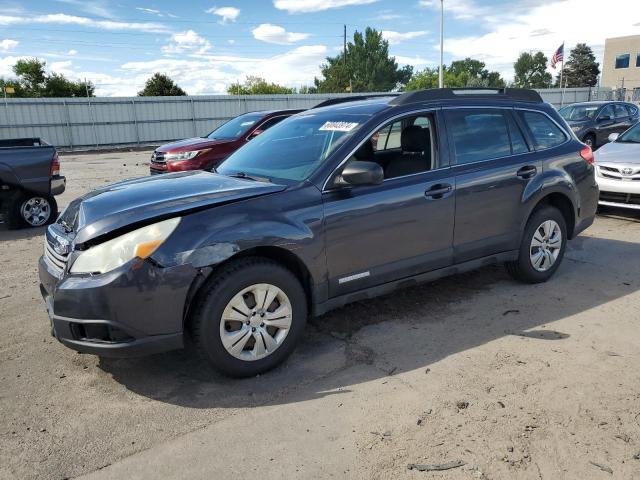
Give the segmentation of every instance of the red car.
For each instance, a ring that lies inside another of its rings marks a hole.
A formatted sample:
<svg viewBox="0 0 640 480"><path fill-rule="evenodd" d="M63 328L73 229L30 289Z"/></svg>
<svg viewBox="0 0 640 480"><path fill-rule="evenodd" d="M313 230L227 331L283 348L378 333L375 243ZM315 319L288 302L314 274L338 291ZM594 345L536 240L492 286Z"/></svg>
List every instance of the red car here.
<svg viewBox="0 0 640 480"><path fill-rule="evenodd" d="M230 155L249 141L271 127L290 116L303 111L299 109L289 109L286 110L250 112L234 118L204 137L186 139L160 146L152 154L150 166L150 174L156 174L189 170L209 170L217 166Z"/></svg>

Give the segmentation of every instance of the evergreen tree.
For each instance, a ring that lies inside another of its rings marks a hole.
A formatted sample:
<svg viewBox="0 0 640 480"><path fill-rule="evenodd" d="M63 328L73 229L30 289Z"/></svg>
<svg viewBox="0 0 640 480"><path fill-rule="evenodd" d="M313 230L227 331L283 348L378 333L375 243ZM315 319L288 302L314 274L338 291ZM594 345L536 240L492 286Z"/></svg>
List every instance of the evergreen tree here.
<svg viewBox="0 0 640 480"><path fill-rule="evenodd" d="M569 57L564 66L563 81L567 87L592 87L597 85L598 79L598 75L600 74L599 63L595 61L595 56L591 48L584 43L579 43L571 51ZM556 85L559 86L559 73L556 79Z"/></svg>
<svg viewBox="0 0 640 480"><path fill-rule="evenodd" d="M321 66L322 79L315 78L315 85L319 93L344 92L348 91L359 92L379 92L390 91L401 87L409 81L413 72L413 67L409 66L399 67L394 57L389 57L389 43L382 38L382 33L374 29L367 27L364 33L355 31L353 41L347 44L346 60L343 52L334 57L327 57L327 63Z"/></svg>

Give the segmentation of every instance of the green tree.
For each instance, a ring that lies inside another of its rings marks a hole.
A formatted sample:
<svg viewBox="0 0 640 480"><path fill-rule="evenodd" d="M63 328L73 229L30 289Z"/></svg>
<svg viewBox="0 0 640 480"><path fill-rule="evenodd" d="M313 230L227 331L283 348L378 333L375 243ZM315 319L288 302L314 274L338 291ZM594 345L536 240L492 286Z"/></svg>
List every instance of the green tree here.
<svg viewBox="0 0 640 480"><path fill-rule="evenodd" d="M261 77L253 76L247 76L243 84L238 83L230 85L227 90L228 93L234 95L257 95L280 94L290 94L295 93L294 89L279 85L275 83L270 83Z"/></svg>
<svg viewBox="0 0 640 480"><path fill-rule="evenodd" d="M488 70L484 62L469 58L463 60L453 61L449 67L443 66L444 87L480 87L501 88L505 86L505 83L498 72ZM405 87L406 91L433 88L438 88L439 82L439 67L430 68L428 67L423 70L414 74Z"/></svg>
<svg viewBox="0 0 640 480"><path fill-rule="evenodd" d="M32 59L19 59L13 67L14 74L18 77L21 87L21 89L26 97L41 97L44 90L47 77L45 71L46 62L33 57Z"/></svg>
<svg viewBox="0 0 640 480"><path fill-rule="evenodd" d="M548 58L540 51L533 54L528 52L521 53L514 65L514 86L522 88L548 88L552 81L552 75L546 71L548 62Z"/></svg>
<svg viewBox="0 0 640 480"><path fill-rule="evenodd" d="M0 79L0 85L3 90L5 85L13 86L15 90L14 97L75 97L94 96L95 88L91 82L75 81L69 80L63 75L54 72L50 74L46 74L46 62L33 57L33 59L19 59L13 67L13 70L17 77L16 79Z"/></svg>
<svg viewBox="0 0 640 480"><path fill-rule="evenodd" d="M314 82L319 93L329 93L350 91L355 92L364 92L389 91L400 88L408 82L413 72L413 67L407 66L400 68L394 58L389 56L389 41L383 40L382 33L367 26L364 34L356 31L352 42L347 43L346 60L343 52L334 57L327 57L327 63L320 66L323 79L316 78Z"/></svg>
<svg viewBox="0 0 640 480"><path fill-rule="evenodd" d="M176 84L171 78L164 74L160 73L155 73L146 81L145 86L138 94L138 96L183 96L187 95L185 91Z"/></svg>
<svg viewBox="0 0 640 480"><path fill-rule="evenodd" d="M566 82L566 87L592 87L597 85L598 75L600 74L599 63L595 61L595 56L591 48L584 43L578 43L571 51L568 59L565 64L563 73L564 77L563 82ZM559 87L559 74L555 82Z"/></svg>

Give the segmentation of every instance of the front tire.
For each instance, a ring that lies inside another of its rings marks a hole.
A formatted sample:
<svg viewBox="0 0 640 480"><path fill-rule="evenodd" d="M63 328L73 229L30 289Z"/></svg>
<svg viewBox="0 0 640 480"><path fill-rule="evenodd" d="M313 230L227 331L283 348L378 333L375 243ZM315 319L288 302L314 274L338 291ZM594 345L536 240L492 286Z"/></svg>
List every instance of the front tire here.
<svg viewBox="0 0 640 480"><path fill-rule="evenodd" d="M566 222L562 214L557 208L550 206L544 206L535 210L529 219L525 228L519 251L519 258L515 261L506 263L507 271L517 280L527 283L540 283L545 282L551 278L562 262L568 238Z"/></svg>
<svg viewBox="0 0 640 480"><path fill-rule="evenodd" d="M190 319L190 331L194 345L201 357L223 374L234 377L249 377L268 371L284 361L294 349L300 338L305 326L308 312L305 292L296 276L290 271L272 260L256 257L250 257L231 262L205 284L198 297Z"/></svg>

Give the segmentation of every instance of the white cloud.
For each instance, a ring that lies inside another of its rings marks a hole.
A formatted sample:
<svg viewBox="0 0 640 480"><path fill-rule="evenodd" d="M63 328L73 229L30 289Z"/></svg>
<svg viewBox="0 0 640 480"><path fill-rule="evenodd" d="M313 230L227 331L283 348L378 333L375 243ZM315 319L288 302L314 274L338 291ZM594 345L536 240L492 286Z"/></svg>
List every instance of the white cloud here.
<svg viewBox="0 0 640 480"><path fill-rule="evenodd" d="M300 13L315 12L330 9L348 6L370 4L380 0L274 0L273 2L276 9L287 11L289 13Z"/></svg>
<svg viewBox="0 0 640 480"><path fill-rule="evenodd" d="M425 31L413 31L407 32L385 31L381 31L382 35L384 39L388 40L391 45L396 44L426 35L429 32Z"/></svg>
<svg viewBox="0 0 640 480"><path fill-rule="evenodd" d="M310 35L306 33L299 33L287 32L283 27L271 24L262 24L252 30L254 38L268 43L281 44L285 45L294 43L308 38Z"/></svg>
<svg viewBox="0 0 640 480"><path fill-rule="evenodd" d="M452 14L457 19L467 20L476 18L489 12L489 7L479 5L473 0L448 0L444 3L445 15ZM440 0L419 0L419 5L422 7L440 11L441 5Z"/></svg>
<svg viewBox="0 0 640 480"><path fill-rule="evenodd" d="M207 13L211 13L220 17L222 23L235 22L240 13L240 9L233 7L222 7L218 8L214 7L206 10Z"/></svg>
<svg viewBox="0 0 640 480"><path fill-rule="evenodd" d="M78 51L74 49L70 49L67 53L67 55L72 56L74 56L78 54Z"/></svg>
<svg viewBox="0 0 640 480"><path fill-rule="evenodd" d="M593 15L593 10L585 7L585 0L562 0L526 9L525 13L517 15L503 13L503 17L495 17L497 21L489 26L490 32L458 37L445 37L444 47L446 52L456 59L471 57L485 62L489 68L497 70L509 79L513 77L513 64L521 52L541 50L549 59L560 44L565 41L565 55L568 56L571 48L578 42L586 43L593 48L597 61L602 62L601 53L605 38L639 34L640 28L633 25L639 18L638 12L622 18L618 12L628 10L628 0L608 0L607 8L598 10L598 15ZM433 45L435 51L439 46ZM546 30L542 33L541 26ZM570 23L565 20L571 18Z"/></svg>
<svg viewBox="0 0 640 480"><path fill-rule="evenodd" d="M70 76L74 76L74 71L72 68L73 64L71 60L53 62L47 65L47 69L49 72L56 73L64 75L68 77Z"/></svg>
<svg viewBox="0 0 640 480"><path fill-rule="evenodd" d="M29 16L0 15L0 25L44 24L73 25L77 25L95 28L105 30L128 30L145 32L150 33L165 33L169 31L166 26L158 23L146 22L126 22L107 20L95 20L90 18L60 13L56 14L36 15Z"/></svg>
<svg viewBox="0 0 640 480"><path fill-rule="evenodd" d="M15 48L19 43L18 41L10 39L3 39L0 43L0 51L2 51L6 52Z"/></svg>
<svg viewBox="0 0 640 480"><path fill-rule="evenodd" d="M80 10L91 15L106 18L114 18L114 16L111 12L107 7L104 2L100 1L78 0L57 0L58 2L74 6Z"/></svg>
<svg viewBox="0 0 640 480"><path fill-rule="evenodd" d="M8 57L0 57L0 77L14 77L13 67L18 60L20 60L20 57L6 56Z"/></svg>
<svg viewBox="0 0 640 480"><path fill-rule="evenodd" d="M199 58L181 59L158 59L147 61L128 62L119 67L123 75L120 79L111 78L107 83L114 84L118 82L119 86L110 85L106 88L90 74L85 75L96 83L98 95L129 95L142 88L144 81L156 71L161 71L173 78L190 94L215 94L226 93L226 87L251 75L262 77L274 82L291 87L298 87L311 84L315 76L319 75L319 66L327 55L327 47L322 45L296 47L284 54L263 58L203 54Z"/></svg>
<svg viewBox="0 0 640 480"><path fill-rule="evenodd" d="M419 56L409 57L410 56L395 55L396 62L400 65L411 65L417 68L423 68L430 65L434 65L436 63L433 61L431 61Z"/></svg>
<svg viewBox="0 0 640 480"><path fill-rule="evenodd" d="M198 54L203 54L209 51L211 47L210 41L200 36L193 30L189 30L184 32L174 34L171 38L171 43L162 47L162 52L169 54L191 53Z"/></svg>

